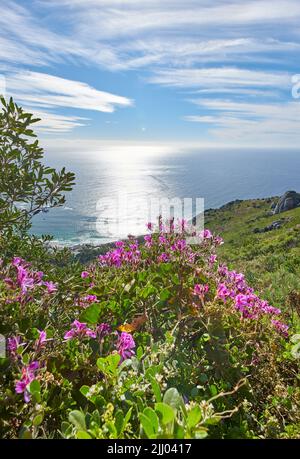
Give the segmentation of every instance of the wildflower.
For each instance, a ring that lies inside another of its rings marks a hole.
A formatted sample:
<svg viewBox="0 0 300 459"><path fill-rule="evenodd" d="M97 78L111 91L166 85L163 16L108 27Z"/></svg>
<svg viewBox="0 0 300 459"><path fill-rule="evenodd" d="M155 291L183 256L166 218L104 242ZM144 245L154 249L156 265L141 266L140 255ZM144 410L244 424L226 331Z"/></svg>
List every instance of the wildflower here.
<svg viewBox="0 0 300 459"><path fill-rule="evenodd" d="M52 281L48 282L49 281L46 281L42 284L47 287L47 292L50 294L55 293L57 290L57 284L53 283Z"/></svg>
<svg viewBox="0 0 300 459"><path fill-rule="evenodd" d="M21 288L22 294L24 294L29 290L27 289L32 289L34 286L34 281L33 277L31 277L26 268L19 264L20 265L16 265L17 269L17 283L20 288Z"/></svg>
<svg viewBox="0 0 300 459"><path fill-rule="evenodd" d="M76 320L72 323L72 327L64 336L64 340L69 340L78 337L78 338L82 338L87 336L92 338L96 338L96 333L87 327L86 323L82 323L77 320Z"/></svg>
<svg viewBox="0 0 300 459"><path fill-rule="evenodd" d="M111 333L111 328L109 324L105 323L101 323L101 324L97 326L96 331L97 336L101 341L103 338Z"/></svg>
<svg viewBox="0 0 300 459"><path fill-rule="evenodd" d="M117 343L117 350L119 354L121 357L121 362L131 357L134 353L133 349L136 347L135 342L131 334L124 332L123 332L119 335Z"/></svg>
<svg viewBox="0 0 300 459"><path fill-rule="evenodd" d="M81 274L81 278L84 279L88 277L89 277L89 272L85 271L84 270Z"/></svg>
<svg viewBox="0 0 300 459"><path fill-rule="evenodd" d="M19 257L14 257L12 261L12 265L16 267L22 265L26 264L25 260Z"/></svg>
<svg viewBox="0 0 300 459"><path fill-rule="evenodd" d="M222 277L225 276L223 277L227 276L229 271L227 266L223 265L221 265L220 267L219 265L218 272Z"/></svg>
<svg viewBox="0 0 300 459"><path fill-rule="evenodd" d="M167 253L163 252L158 258L158 262L160 263L164 263L169 261L169 255Z"/></svg>
<svg viewBox="0 0 300 459"><path fill-rule="evenodd" d="M166 244L167 242L167 240L165 236L161 235L160 235L158 239L159 239L159 243L162 245Z"/></svg>
<svg viewBox="0 0 300 459"><path fill-rule="evenodd" d="M27 404L30 400L30 394L27 388L30 383L35 379L35 373L38 368L39 368L39 363L36 360L29 364L29 365L22 368L22 373L21 378L20 380L16 382L15 388L15 392L18 394L24 393L24 399Z"/></svg>
<svg viewBox="0 0 300 459"><path fill-rule="evenodd" d="M171 248L171 250L176 251L176 250L180 252L182 252L186 249L187 243L186 245L186 240L183 239L181 240L176 241L174 245Z"/></svg>
<svg viewBox="0 0 300 459"><path fill-rule="evenodd" d="M188 223L187 220L183 219L179 219L178 221L178 225L180 228L182 233L183 232L184 232L186 228Z"/></svg>
<svg viewBox="0 0 300 459"><path fill-rule="evenodd" d="M115 246L118 248L124 248L125 247L125 243L122 241L117 241L116 243L115 241Z"/></svg>
<svg viewBox="0 0 300 459"><path fill-rule="evenodd" d="M150 235L145 235L144 238L145 242L145 246L149 248L152 247L153 243L152 236Z"/></svg>
<svg viewBox="0 0 300 459"><path fill-rule="evenodd" d="M209 231L211 230L205 229L204 230L200 232L200 238L203 239L212 239L213 236L211 232Z"/></svg>
<svg viewBox="0 0 300 459"><path fill-rule="evenodd" d="M223 241L222 237L218 236L215 236L214 239L215 244L218 245L223 245L224 243L224 239Z"/></svg>
<svg viewBox="0 0 300 459"><path fill-rule="evenodd" d="M217 297L225 302L227 299L227 298L231 296L231 293L223 283L220 283L217 288Z"/></svg>
<svg viewBox="0 0 300 459"><path fill-rule="evenodd" d="M194 287L193 293L195 296L204 297L204 295L209 291L209 287L206 283L205 285L201 284L196 284Z"/></svg>
<svg viewBox="0 0 300 459"><path fill-rule="evenodd" d="M37 351L38 351L43 348L47 340L46 337L47 336L45 331L42 331L38 330L39 336L37 340L36 339L35 347Z"/></svg>
<svg viewBox="0 0 300 459"><path fill-rule="evenodd" d="M90 303L99 302L99 300L98 300L96 295L89 294L83 297L83 301L86 302Z"/></svg>
<svg viewBox="0 0 300 459"><path fill-rule="evenodd" d="M152 231L153 229L153 224L150 222L148 222L146 226L149 231Z"/></svg>
<svg viewBox="0 0 300 459"><path fill-rule="evenodd" d="M242 317L245 318L253 318L251 319L257 318L260 312L258 299L255 295L249 294L251 295L239 294L235 297L235 308L242 313Z"/></svg>
<svg viewBox="0 0 300 459"><path fill-rule="evenodd" d="M274 326L276 330L286 338L288 337L288 332L289 326L278 320L273 319L271 322L273 326Z"/></svg>
<svg viewBox="0 0 300 459"><path fill-rule="evenodd" d="M217 255L213 254L212 254L209 259L209 263L212 264L214 264L215 263L217 259Z"/></svg>
<svg viewBox="0 0 300 459"><path fill-rule="evenodd" d="M12 358L16 358L17 356L17 351L19 347L20 346L22 345L20 336L14 336L9 338L8 339L8 343L7 347L10 354Z"/></svg>

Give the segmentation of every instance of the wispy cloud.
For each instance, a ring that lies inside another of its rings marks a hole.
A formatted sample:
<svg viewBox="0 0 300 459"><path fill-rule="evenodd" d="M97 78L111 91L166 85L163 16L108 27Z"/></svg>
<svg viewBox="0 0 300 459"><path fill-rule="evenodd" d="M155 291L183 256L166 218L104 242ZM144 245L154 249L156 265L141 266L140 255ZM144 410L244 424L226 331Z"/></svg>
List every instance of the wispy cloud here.
<svg viewBox="0 0 300 459"><path fill-rule="evenodd" d="M189 115L184 117L185 121L210 125L210 132L215 140L242 142L249 144L260 144L275 145L278 140L293 146L300 141L300 135L298 127L300 120L300 110L298 102L266 103L255 103L237 102L230 100L199 100L193 101L206 113L210 115Z"/></svg>
<svg viewBox="0 0 300 459"><path fill-rule="evenodd" d="M28 71L7 76L7 90L22 102L33 104L37 106L50 107L71 107L86 110L91 110L110 113L114 111L116 106L122 106L126 107L131 106L133 102L128 98L97 90L85 83L61 78L47 74Z"/></svg>
<svg viewBox="0 0 300 459"><path fill-rule="evenodd" d="M300 0L187 0L72 0L35 0L28 2L17 0L8 0L1 5L0 24L0 71L6 75L8 92L13 95L22 103L49 114L48 130L58 128L59 121L66 132L73 127L84 125L88 122L80 117L78 109L111 113L118 108L132 106L133 102L129 98L100 90L76 79L64 79L52 74L59 75L58 66L90 67L94 71L120 72L133 71L140 75L142 83L166 87L165 91L174 91L179 104L187 101L197 105L200 113L187 115L185 120L203 123L214 137L238 136L234 131L240 122L240 134L246 139L250 131L255 127L263 138L273 126L285 138L290 134L294 139L294 123L292 117L297 115L297 110L287 98L287 92L290 88L292 72L299 73L297 66L300 48L299 28L300 12ZM247 107L236 106L237 101L246 103L262 99L262 103ZM69 117L59 110L72 107L75 112ZM259 117L252 113L252 108L260 112ZM191 92L198 95L188 99Z"/></svg>
<svg viewBox="0 0 300 459"><path fill-rule="evenodd" d="M291 77L288 73L278 72L271 72L257 71L230 67L211 68L175 69L166 69L156 71L154 76L149 78L150 82L168 86L185 87L212 88L218 89L220 87L232 88L237 86L242 87L270 87L285 88L290 86Z"/></svg>

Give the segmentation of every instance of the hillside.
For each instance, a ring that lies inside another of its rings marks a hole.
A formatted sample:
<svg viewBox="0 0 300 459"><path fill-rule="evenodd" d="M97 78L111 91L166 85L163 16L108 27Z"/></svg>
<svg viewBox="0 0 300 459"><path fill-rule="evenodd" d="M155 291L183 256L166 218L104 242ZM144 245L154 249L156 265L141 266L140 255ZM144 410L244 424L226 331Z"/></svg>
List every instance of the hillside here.
<svg viewBox="0 0 300 459"><path fill-rule="evenodd" d="M213 231L222 235L225 243L219 249L219 256L234 269L244 271L249 284L256 285L257 290L263 291L265 297L275 305L282 306L282 302L286 302L291 292L299 291L300 257L300 207L274 216L271 212L271 204L279 198L267 198L265 199L254 199L242 201L235 201L227 204L219 209L209 209L205 215L205 226ZM279 228L263 232L258 232L275 222L280 222Z"/></svg>

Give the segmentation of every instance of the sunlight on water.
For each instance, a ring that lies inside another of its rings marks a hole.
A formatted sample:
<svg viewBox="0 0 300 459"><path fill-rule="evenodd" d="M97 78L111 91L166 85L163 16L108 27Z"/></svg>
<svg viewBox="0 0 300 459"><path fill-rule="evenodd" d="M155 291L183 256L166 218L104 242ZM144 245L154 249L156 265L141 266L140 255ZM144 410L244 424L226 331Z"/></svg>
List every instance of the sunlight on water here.
<svg viewBox="0 0 300 459"><path fill-rule="evenodd" d="M90 152L61 153L54 150L47 154L46 163L57 168L65 167L76 173L76 185L72 192L68 193L65 207L40 214L34 220L33 230L34 234L52 234L56 242L67 245L86 243L100 244L123 237L129 233L137 235L145 233L145 224L148 220L148 208L140 202L149 202L151 198L205 198L205 208L217 207L231 200L278 195L289 189L300 189L299 177L300 155L295 151L284 152L263 150L241 151L215 150L193 150L182 152L163 145L116 145ZM105 207L100 203L105 197L117 203L121 196L127 195L128 208L121 204L117 210L115 203ZM281 161L284 153L286 162Z"/></svg>

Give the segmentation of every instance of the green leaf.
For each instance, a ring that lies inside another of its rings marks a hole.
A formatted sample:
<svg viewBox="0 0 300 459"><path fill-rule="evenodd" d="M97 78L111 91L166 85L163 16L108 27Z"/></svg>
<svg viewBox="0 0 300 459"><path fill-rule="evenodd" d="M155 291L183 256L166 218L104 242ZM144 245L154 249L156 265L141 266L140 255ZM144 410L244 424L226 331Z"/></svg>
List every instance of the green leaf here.
<svg viewBox="0 0 300 459"><path fill-rule="evenodd" d="M171 292L167 289L165 289L160 292L160 300L163 301L167 301L171 296Z"/></svg>
<svg viewBox="0 0 300 459"><path fill-rule="evenodd" d="M43 421L43 414L38 414L38 415L34 417L33 421L33 425L35 426L39 426Z"/></svg>
<svg viewBox="0 0 300 459"><path fill-rule="evenodd" d="M136 355L138 360L141 360L142 357L144 352L143 349L142 345L141 347L140 345L137 349Z"/></svg>
<svg viewBox="0 0 300 459"><path fill-rule="evenodd" d="M191 429L195 427L200 421L202 416L202 413L200 408L197 404L197 406L195 406L188 412L187 421L188 428Z"/></svg>
<svg viewBox="0 0 300 459"><path fill-rule="evenodd" d="M123 423L123 419L124 417L123 412L122 410L118 410L115 415L115 425L117 432L118 436L122 433Z"/></svg>
<svg viewBox="0 0 300 459"><path fill-rule="evenodd" d="M92 437L85 431L78 431L76 435L77 439L91 439Z"/></svg>
<svg viewBox="0 0 300 459"><path fill-rule="evenodd" d="M202 439L206 438L208 434L206 430L204 428L202 429L200 431L200 429L196 431L194 435L195 437L195 439Z"/></svg>
<svg viewBox="0 0 300 459"><path fill-rule="evenodd" d="M132 408L133 410L132 406L127 412L125 417L124 420L122 429L122 433L126 427L128 422L129 422L130 419L132 414Z"/></svg>
<svg viewBox="0 0 300 459"><path fill-rule="evenodd" d="M165 425L170 423L174 421L175 417L175 415L174 411L172 407L164 403L160 402L155 404L155 411L159 412L161 416L161 423Z"/></svg>
<svg viewBox="0 0 300 459"><path fill-rule="evenodd" d="M69 421L79 430L86 430L86 425L85 418L84 414L81 411L75 410L69 413Z"/></svg>
<svg viewBox="0 0 300 459"><path fill-rule="evenodd" d="M146 407L143 412L144 415L150 420L154 433L157 433L159 428L159 420L157 415L153 409L149 407Z"/></svg>
<svg viewBox="0 0 300 459"><path fill-rule="evenodd" d="M147 437L151 439L154 434L154 430L151 421L147 416L142 413L139 413L139 418L142 425L144 431Z"/></svg>
<svg viewBox="0 0 300 459"><path fill-rule="evenodd" d="M82 395L86 396L90 389L90 387L86 385L83 385L80 389L80 393L81 391Z"/></svg>
<svg viewBox="0 0 300 459"><path fill-rule="evenodd" d="M155 396L157 402L161 402L162 400L161 392L160 387L157 381L153 376L149 375L148 378L149 382L150 381L153 392Z"/></svg>
<svg viewBox="0 0 300 459"><path fill-rule="evenodd" d="M98 323L99 314L100 314L101 307L99 304L95 303L91 305L82 312L80 316L80 321L83 322L90 324L94 324Z"/></svg>
<svg viewBox="0 0 300 459"><path fill-rule="evenodd" d="M38 380L34 380L30 383L29 387L29 391L31 394L40 393L41 388L40 386L40 382Z"/></svg>
<svg viewBox="0 0 300 459"><path fill-rule="evenodd" d="M179 409L184 403L182 397L176 388L169 388L165 393L163 398L163 402L169 405L175 409Z"/></svg>

